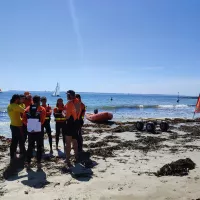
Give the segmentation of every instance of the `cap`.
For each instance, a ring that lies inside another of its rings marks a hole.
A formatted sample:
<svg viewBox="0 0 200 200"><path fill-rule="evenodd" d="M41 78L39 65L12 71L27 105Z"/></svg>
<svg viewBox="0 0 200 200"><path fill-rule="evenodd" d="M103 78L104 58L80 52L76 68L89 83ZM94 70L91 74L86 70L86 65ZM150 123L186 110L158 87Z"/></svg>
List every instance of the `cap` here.
<svg viewBox="0 0 200 200"><path fill-rule="evenodd" d="M24 93L25 96L30 95L30 92L26 91Z"/></svg>
<svg viewBox="0 0 200 200"><path fill-rule="evenodd" d="M39 98L42 100L40 101L47 100L47 98L43 96L44 97Z"/></svg>
<svg viewBox="0 0 200 200"><path fill-rule="evenodd" d="M72 96L75 96L75 92L73 90L69 90L65 93L70 95Z"/></svg>

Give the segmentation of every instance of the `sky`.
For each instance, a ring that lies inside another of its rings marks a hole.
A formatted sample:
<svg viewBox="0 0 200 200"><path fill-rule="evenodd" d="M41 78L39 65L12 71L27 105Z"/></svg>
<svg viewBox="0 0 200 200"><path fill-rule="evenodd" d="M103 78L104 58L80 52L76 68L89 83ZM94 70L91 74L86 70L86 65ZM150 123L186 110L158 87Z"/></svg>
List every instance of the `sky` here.
<svg viewBox="0 0 200 200"><path fill-rule="evenodd" d="M62 91L70 89L80 92L103 92L149 94L170 94L195 95L199 94L200 90L200 10L200 0L75 0L0 0L0 89L5 90L28 90L53 91L58 81Z"/></svg>

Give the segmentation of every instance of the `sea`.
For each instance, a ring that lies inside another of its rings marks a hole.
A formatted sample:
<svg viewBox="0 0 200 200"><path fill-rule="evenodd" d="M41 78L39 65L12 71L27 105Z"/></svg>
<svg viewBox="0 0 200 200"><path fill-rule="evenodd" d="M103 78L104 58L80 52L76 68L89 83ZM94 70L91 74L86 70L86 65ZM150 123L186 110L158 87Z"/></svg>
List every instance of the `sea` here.
<svg viewBox="0 0 200 200"><path fill-rule="evenodd" d="M137 94L124 94L102 93L78 93L81 95L83 103L87 106L86 112L90 113L97 109L101 112L101 111L105 111L113 113L113 120L120 121L127 121L136 120L140 118L189 118L189 119L193 118L193 115L197 99L197 97L180 96L179 101L177 103L178 95ZM23 94L23 91L7 91L0 93L0 134L7 137L11 136L9 124L10 124L10 120L7 113L7 107L11 98L13 94ZM55 107L56 103L58 97L52 97L52 92L43 92L35 91L31 92L32 96L36 95L45 96L47 99L47 103L53 108ZM61 92L60 96L64 101L65 104L67 101L65 92ZM52 115L51 123L52 131L55 132L55 125L54 120ZM88 122L85 118L85 123L89 123Z"/></svg>

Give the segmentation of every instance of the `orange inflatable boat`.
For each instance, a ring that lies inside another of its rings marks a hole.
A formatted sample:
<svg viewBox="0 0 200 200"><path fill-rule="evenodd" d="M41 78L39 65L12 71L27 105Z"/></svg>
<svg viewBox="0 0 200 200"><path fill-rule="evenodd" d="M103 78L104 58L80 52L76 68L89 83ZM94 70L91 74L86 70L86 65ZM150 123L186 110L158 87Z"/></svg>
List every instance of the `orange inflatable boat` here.
<svg viewBox="0 0 200 200"><path fill-rule="evenodd" d="M104 122L112 119L113 118L113 114L108 112L103 112L96 114L86 113L86 119L92 122Z"/></svg>

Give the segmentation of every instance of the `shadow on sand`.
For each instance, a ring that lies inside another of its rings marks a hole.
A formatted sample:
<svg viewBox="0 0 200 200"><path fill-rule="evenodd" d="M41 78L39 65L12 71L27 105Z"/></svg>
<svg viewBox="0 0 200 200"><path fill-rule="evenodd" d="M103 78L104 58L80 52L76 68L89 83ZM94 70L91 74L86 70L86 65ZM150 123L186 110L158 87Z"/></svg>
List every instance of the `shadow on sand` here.
<svg viewBox="0 0 200 200"><path fill-rule="evenodd" d="M15 158L5 169L3 173L4 180L5 179L9 181L11 181L19 179L27 176L28 175L18 176L18 173L24 169L24 161L26 161L22 158Z"/></svg>
<svg viewBox="0 0 200 200"><path fill-rule="evenodd" d="M88 152L82 152L80 155L80 162L75 164L76 165L69 167L71 168L65 168L65 166L62 170L62 173L67 173L71 174L72 177L79 181L83 181L84 182L88 181L93 177L93 173L92 168L97 165L97 162L91 160L90 157L90 153Z"/></svg>
<svg viewBox="0 0 200 200"><path fill-rule="evenodd" d="M21 181L21 183L27 186L32 187L37 189L42 188L43 188L47 185L51 183L50 182L46 180L46 174L42 169L38 171L36 171L36 172L31 169L29 170L27 170L28 175L26 176L28 176L28 180L25 180Z"/></svg>

